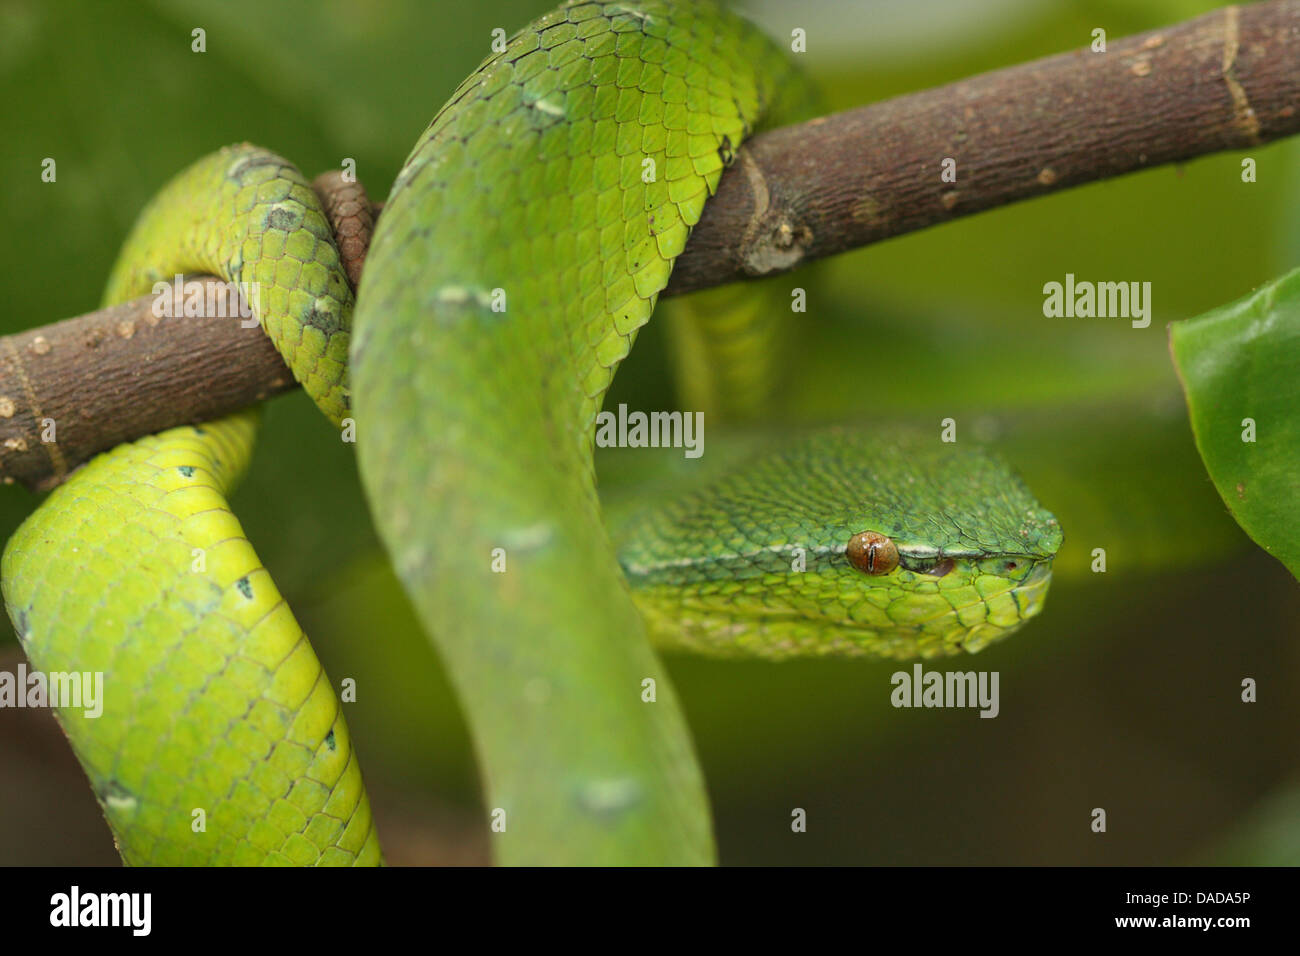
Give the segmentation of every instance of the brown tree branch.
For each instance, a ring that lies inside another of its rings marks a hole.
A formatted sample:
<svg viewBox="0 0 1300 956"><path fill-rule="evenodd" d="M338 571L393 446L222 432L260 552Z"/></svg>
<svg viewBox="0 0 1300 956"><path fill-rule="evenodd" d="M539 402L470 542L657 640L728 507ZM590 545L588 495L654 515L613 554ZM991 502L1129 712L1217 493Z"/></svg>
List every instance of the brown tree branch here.
<svg viewBox="0 0 1300 956"><path fill-rule="evenodd" d="M799 264L1060 189L1224 150L1245 149L1300 132L1300 0L1278 0L1244 7L1228 7L1184 23L1111 42L1105 54L1080 49L763 134L739 151L739 161L724 177L674 270L668 293L683 292L791 268ZM957 182L940 180L943 159L955 159Z"/></svg>
<svg viewBox="0 0 1300 956"><path fill-rule="evenodd" d="M1300 132L1300 0L1272 0L1251 6L1226 8L1181 24L1112 42L1104 54L1081 49L763 134L741 149L675 267L665 296L787 270L812 260L1060 189L1228 149L1244 149ZM92 454L121 442L174 425L210 419L294 386L292 379L266 337L233 319L155 318L152 297L0 339L0 477L35 487L49 487ZM944 159L955 160L956 181L941 179ZM56 423L56 443L41 441L47 419Z"/></svg>

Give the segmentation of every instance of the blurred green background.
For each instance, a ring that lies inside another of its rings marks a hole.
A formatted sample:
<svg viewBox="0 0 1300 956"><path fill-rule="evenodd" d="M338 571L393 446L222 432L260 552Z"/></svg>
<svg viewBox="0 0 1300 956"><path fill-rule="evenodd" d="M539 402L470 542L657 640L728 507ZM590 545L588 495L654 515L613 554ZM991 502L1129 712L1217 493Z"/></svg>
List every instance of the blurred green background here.
<svg viewBox="0 0 1300 956"><path fill-rule="evenodd" d="M770 283L810 290L801 343L788 357L791 418L958 420L960 437L988 441L1010 458L1067 532L1045 613L1016 637L977 656L930 667L1001 672L1001 716L983 721L972 711L891 709L890 663L814 662L776 665L670 660L707 776L724 864L1296 862L1297 687L1300 683L1300 590L1282 566L1255 548L1229 517L1198 460L1166 346L1166 324L1225 303L1300 262L1300 141L1254 149L1259 182L1240 182L1240 154L1224 154L1051 196L868 248ZM486 53L494 27L512 32L548 7L547 0L300 2L165 0L125 3L0 0L0 97L6 105L6 147L0 155L3 334L91 310L132 217L167 177L226 142L252 140L294 159L309 177L350 157L376 198L382 198L415 139L447 95ZM350 451L300 393L271 403L253 469L234 505L335 680L357 678L359 699L348 710L390 862L483 863L488 847L470 746L452 694L375 540ZM803 64L838 110L1084 45L1099 25L1112 39L1200 14L1217 6L1202 0L771 2L738 3L777 37L808 31ZM114 863L117 857L89 789L49 713L0 709L0 863ZM1152 282L1154 322L1140 331L1121 320L1043 318L1041 286L1070 272L1082 279ZM653 321L620 374L610 400L648 409L674 407L663 332ZM0 493L0 531L7 537L36 501L13 486ZM5 621L0 666L11 671L21 656ZM1244 677L1259 681L1258 703L1239 701ZM1106 548L1108 573L1090 573L1091 550ZM1107 809L1108 833L1090 832L1092 808ZM808 811L808 832L790 833L793 807ZM39 181L44 157L57 159L58 183ZM193 28L206 29L207 53L190 52Z"/></svg>

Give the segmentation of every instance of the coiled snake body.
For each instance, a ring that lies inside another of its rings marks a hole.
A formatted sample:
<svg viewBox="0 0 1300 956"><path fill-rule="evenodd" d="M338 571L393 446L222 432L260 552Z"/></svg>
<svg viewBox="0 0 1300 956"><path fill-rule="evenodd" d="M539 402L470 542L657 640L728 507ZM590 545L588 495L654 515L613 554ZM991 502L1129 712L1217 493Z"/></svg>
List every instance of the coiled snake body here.
<svg viewBox="0 0 1300 956"><path fill-rule="evenodd" d="M355 415L361 473L382 540L457 688L478 748L489 804L507 822L494 847L502 862L709 862L714 854L702 783L670 684L647 639L719 654L779 657L824 653L906 657L976 650L1038 612L1061 531L1004 466L986 455L900 434L823 430L629 523L616 549L603 522L592 473L592 427L606 391L738 144L779 112L797 83L781 53L757 30L708 2L570 2L519 33L461 85L421 137L394 186L370 254L351 332L352 294L316 198L293 165L253 146L232 147L201 160L170 183L140 216L105 293L109 303L140 294L177 272L210 272L254 285L257 316L306 390L334 423ZM6 605L34 667L105 673L104 715L59 714L128 863L379 863L380 849L341 707L314 653L224 500L250 456L256 411L173 430L101 454L50 495L8 543L2 573Z"/></svg>

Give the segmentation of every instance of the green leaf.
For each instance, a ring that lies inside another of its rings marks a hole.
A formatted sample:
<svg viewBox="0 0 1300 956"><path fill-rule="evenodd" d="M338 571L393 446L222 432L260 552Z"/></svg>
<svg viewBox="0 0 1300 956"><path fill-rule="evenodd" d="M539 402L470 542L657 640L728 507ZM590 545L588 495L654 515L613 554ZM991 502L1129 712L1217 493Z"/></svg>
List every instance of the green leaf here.
<svg viewBox="0 0 1300 956"><path fill-rule="evenodd" d="M1300 576L1300 272L1299 268L1239 300L1197 318L1170 325L1171 351L1182 382L1197 446L1218 492L1239 524L1264 550L1278 558L1295 575Z"/></svg>

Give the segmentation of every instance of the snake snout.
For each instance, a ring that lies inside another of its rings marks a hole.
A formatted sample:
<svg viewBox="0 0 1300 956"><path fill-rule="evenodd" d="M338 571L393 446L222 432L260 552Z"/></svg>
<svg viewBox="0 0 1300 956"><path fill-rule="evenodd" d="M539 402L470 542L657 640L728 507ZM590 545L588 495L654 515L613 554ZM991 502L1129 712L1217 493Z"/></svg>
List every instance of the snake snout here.
<svg viewBox="0 0 1300 956"><path fill-rule="evenodd" d="M1025 560L1029 560L1031 565L1027 573L1013 588L1011 592L1020 611L1020 619L1024 621L1038 614L1042 609L1051 580L1052 572L1052 558L1026 559L1022 558L1018 560L1022 567Z"/></svg>

